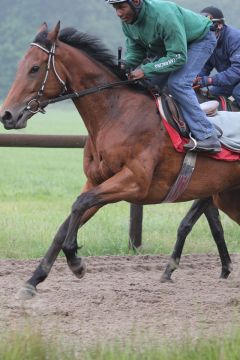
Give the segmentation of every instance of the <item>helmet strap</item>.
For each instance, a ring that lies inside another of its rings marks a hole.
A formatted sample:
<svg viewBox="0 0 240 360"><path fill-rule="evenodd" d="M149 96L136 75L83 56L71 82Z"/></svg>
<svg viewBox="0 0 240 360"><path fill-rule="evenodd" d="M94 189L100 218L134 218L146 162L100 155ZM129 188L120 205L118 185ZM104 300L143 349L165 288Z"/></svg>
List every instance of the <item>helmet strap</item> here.
<svg viewBox="0 0 240 360"><path fill-rule="evenodd" d="M127 2L134 12L135 16L133 22L131 23L134 23L136 21L142 6L142 2L140 0L140 3L138 7L133 4L132 0L127 0Z"/></svg>

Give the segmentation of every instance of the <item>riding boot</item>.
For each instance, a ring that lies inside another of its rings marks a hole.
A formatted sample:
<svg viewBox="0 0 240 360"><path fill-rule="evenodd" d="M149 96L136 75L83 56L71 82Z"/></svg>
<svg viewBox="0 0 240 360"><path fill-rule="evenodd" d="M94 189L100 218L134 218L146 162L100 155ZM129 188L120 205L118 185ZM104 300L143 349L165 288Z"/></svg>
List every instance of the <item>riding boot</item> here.
<svg viewBox="0 0 240 360"><path fill-rule="evenodd" d="M196 140L192 138L190 139L189 143L188 143L184 145L184 149L188 151L201 152L205 152L214 154L220 152L221 150L221 145L219 140L216 134L213 134L213 135L203 140Z"/></svg>

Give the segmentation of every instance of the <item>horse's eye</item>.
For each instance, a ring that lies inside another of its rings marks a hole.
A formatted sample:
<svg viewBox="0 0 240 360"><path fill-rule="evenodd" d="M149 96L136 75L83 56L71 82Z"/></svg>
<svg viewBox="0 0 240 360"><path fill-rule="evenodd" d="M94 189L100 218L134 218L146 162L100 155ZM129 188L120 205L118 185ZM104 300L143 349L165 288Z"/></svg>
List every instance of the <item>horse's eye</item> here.
<svg viewBox="0 0 240 360"><path fill-rule="evenodd" d="M36 65L32 67L30 71L31 74L36 73L39 71L40 67Z"/></svg>

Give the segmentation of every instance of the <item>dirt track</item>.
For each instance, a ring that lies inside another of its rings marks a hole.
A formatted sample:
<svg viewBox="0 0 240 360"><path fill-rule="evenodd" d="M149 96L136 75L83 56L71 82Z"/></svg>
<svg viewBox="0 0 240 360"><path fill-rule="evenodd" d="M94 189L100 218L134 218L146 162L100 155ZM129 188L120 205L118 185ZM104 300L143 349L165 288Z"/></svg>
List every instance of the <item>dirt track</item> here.
<svg viewBox="0 0 240 360"><path fill-rule="evenodd" d="M0 284L1 288L0 299L1 306L0 317L0 332L6 329L18 329L27 323L32 326L39 325L44 334L57 334L67 342L83 346L92 345L98 341L105 342L110 340L139 338L138 334L142 332L154 341L161 341L165 339L179 339L188 334L194 338L200 335L222 334L224 330L238 324L240 317L240 255L232 255L234 270L228 280L219 280L220 270L220 264L217 255L189 255L182 258L181 268L176 271L173 276L174 283L160 283L159 279L168 259L166 256L110 257L91 257L86 259L88 270L84 278L79 280L73 276L63 259L58 260L48 278L44 283L39 285L38 295L33 300L22 302L16 299L15 295L24 281L28 278L38 262L34 261L22 261L0 260Z"/></svg>

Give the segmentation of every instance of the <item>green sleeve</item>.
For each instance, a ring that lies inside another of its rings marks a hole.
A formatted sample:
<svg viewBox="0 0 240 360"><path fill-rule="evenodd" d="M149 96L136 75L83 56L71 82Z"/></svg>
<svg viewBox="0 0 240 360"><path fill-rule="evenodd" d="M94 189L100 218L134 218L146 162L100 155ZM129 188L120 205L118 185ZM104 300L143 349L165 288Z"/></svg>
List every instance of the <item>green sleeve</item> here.
<svg viewBox="0 0 240 360"><path fill-rule="evenodd" d="M187 62L187 38L183 18L181 14L176 12L172 12L167 16L162 24L158 24L158 28L159 38L163 40L166 52L166 56L162 57L154 62L140 66L146 76L174 71L178 69Z"/></svg>
<svg viewBox="0 0 240 360"><path fill-rule="evenodd" d="M142 62L146 57L146 51L140 44L135 41L124 31L126 38L126 56L124 59L127 68L135 68L141 64Z"/></svg>

